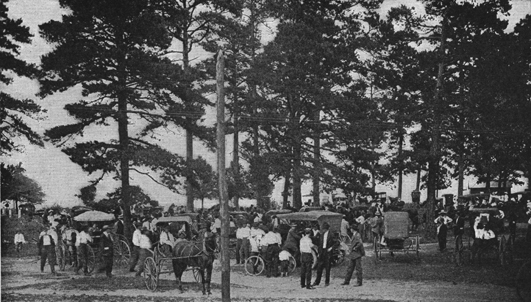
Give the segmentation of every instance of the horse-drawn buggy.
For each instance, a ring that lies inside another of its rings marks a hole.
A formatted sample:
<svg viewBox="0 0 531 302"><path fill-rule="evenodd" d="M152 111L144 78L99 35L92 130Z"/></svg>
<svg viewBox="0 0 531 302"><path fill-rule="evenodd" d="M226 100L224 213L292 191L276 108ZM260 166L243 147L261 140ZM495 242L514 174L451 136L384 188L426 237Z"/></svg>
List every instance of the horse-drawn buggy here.
<svg viewBox="0 0 531 302"><path fill-rule="evenodd" d="M203 284L203 294L210 293L210 281L213 267L214 253L216 249L216 241L215 237L206 237L205 233L199 232L194 226L195 224L192 217L188 215L161 217L156 224L157 228L164 229L170 233L173 239L173 243L170 249L166 249L160 242L155 242L149 256L144 261L143 276L146 287L150 290L155 291L158 285L160 275L166 273L170 274L175 273L179 289L182 291L181 276L185 272L189 266L193 272L195 280Z"/></svg>
<svg viewBox="0 0 531 302"><path fill-rule="evenodd" d="M90 273L94 270L96 265L101 258L99 246L99 242L101 238L103 226L111 224L115 222L115 215L98 211L87 211L73 218L74 221L91 228L90 229L91 236L93 240L87 249L88 256L87 263L88 272ZM128 267L131 255L131 251L128 240L123 235L111 232L113 243L113 263L118 267ZM65 257L72 257L74 256L67 253ZM68 248L67 251L71 251Z"/></svg>
<svg viewBox="0 0 531 302"><path fill-rule="evenodd" d="M281 224L296 224L296 229L300 234L306 228L310 228L317 226L321 230L324 223L328 223L330 227L329 230L332 235L340 242L340 231L343 215L338 213L319 210L321 211L297 212L277 215L281 222ZM332 257L332 265L339 265L344 261L348 246L341 244L338 249L334 249ZM313 250L313 259L314 259L312 267L315 268L317 264L318 254L317 250Z"/></svg>
<svg viewBox="0 0 531 302"><path fill-rule="evenodd" d="M384 212L383 225L384 229L382 235L374 237L374 252L377 260L381 260L383 251L388 251L392 256L396 252L403 252L406 254L413 251L418 259L420 256L420 248L419 235L415 233L414 237L409 235L413 235L410 231L410 221L408 212L390 212Z"/></svg>
<svg viewBox="0 0 531 302"><path fill-rule="evenodd" d="M467 260L481 262L482 256L488 256L497 260L502 266L513 262L514 241L511 236L505 216L504 212L497 207L481 208L470 208L467 212L468 219L463 236L455 236L455 242L454 257L456 265L462 265Z"/></svg>

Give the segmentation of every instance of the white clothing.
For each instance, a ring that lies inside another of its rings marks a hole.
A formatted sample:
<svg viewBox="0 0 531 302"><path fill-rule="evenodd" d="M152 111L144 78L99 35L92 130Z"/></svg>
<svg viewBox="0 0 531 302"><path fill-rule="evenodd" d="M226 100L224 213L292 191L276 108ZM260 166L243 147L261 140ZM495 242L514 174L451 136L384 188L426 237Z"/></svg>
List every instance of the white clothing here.
<svg viewBox="0 0 531 302"><path fill-rule="evenodd" d="M85 231L81 231L77 237L76 240L75 246L80 246L80 244L86 244L93 241L91 236L87 233Z"/></svg>
<svg viewBox="0 0 531 302"><path fill-rule="evenodd" d="M453 221L450 217L446 216L439 216L433 221L438 225L437 228L437 233L439 233L442 225L447 225Z"/></svg>
<svg viewBox="0 0 531 302"><path fill-rule="evenodd" d="M251 230L250 229L250 228L245 227L243 228L238 228L236 232L236 237L237 239L241 239L250 237Z"/></svg>
<svg viewBox="0 0 531 302"><path fill-rule="evenodd" d="M346 236L348 235L348 231L349 223L343 218L341 222L340 228L340 232L342 236Z"/></svg>
<svg viewBox="0 0 531 302"><path fill-rule="evenodd" d="M324 232L323 237L323 249L327 248L326 244L327 242L327 238L329 234L329 231L328 230Z"/></svg>
<svg viewBox="0 0 531 302"><path fill-rule="evenodd" d="M174 236L170 233L168 232L162 231L159 239L160 244L166 244L171 246L172 248L175 244L175 240Z"/></svg>
<svg viewBox="0 0 531 302"><path fill-rule="evenodd" d="M143 222L142 227L143 228L145 228L149 230L151 229L151 224L149 220L147 220Z"/></svg>
<svg viewBox="0 0 531 302"><path fill-rule="evenodd" d="M58 243L58 235L56 231L52 229L51 229L47 231L47 234L52 237L54 244L57 245ZM45 243L44 245L46 245Z"/></svg>
<svg viewBox="0 0 531 302"><path fill-rule="evenodd" d="M363 224L365 223L365 219L363 215L360 215L356 220L357 223L359 224Z"/></svg>
<svg viewBox="0 0 531 302"><path fill-rule="evenodd" d="M265 232L261 229L256 228L252 228L250 231L250 236L253 237L259 236L261 237L265 235Z"/></svg>
<svg viewBox="0 0 531 302"><path fill-rule="evenodd" d="M17 233L16 235L15 233L14 242L15 244L20 243L26 243L24 236L22 233Z"/></svg>
<svg viewBox="0 0 531 302"><path fill-rule="evenodd" d="M151 249L151 245L152 245L150 240L149 237L143 234L140 237L140 242L139 247L145 249Z"/></svg>
<svg viewBox="0 0 531 302"><path fill-rule="evenodd" d="M150 230L154 232L155 232L157 228L156 225L158 221L158 218L155 218L151 221L150 226Z"/></svg>
<svg viewBox="0 0 531 302"><path fill-rule="evenodd" d="M261 245L261 243L262 235L259 235L251 237L249 241L251 246L251 252L259 252L259 248Z"/></svg>
<svg viewBox="0 0 531 302"><path fill-rule="evenodd" d="M142 234L141 233L140 229L136 229L133 234L132 241L133 245L136 246L140 246L140 238Z"/></svg>
<svg viewBox="0 0 531 302"><path fill-rule="evenodd" d="M284 250L282 250L279 254L279 260L282 261L288 261L291 255L288 251Z"/></svg>
<svg viewBox="0 0 531 302"><path fill-rule="evenodd" d="M261 245L266 246L273 244L281 244L281 242L279 239L279 238L276 233L270 231L263 237L261 241Z"/></svg>
<svg viewBox="0 0 531 302"><path fill-rule="evenodd" d="M312 251L312 247L314 246L311 239L308 235L306 235L302 237L300 241L300 252L303 253L311 253Z"/></svg>

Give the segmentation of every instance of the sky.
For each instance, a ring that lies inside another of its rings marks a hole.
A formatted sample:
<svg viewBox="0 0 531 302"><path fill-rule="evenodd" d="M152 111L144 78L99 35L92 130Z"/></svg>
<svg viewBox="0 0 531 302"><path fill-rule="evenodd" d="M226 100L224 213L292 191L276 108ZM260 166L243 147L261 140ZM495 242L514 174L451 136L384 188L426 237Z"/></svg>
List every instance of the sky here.
<svg viewBox="0 0 531 302"><path fill-rule="evenodd" d="M90 180L95 178L99 175L88 175L77 165L71 162L67 156L49 142L42 148L22 142L25 146L23 153L15 153L8 157L0 157L0 161L9 164L22 162L27 174L41 185L46 195L45 206L57 204L66 207L82 203L75 195L79 193L80 188L87 185ZM57 0L11 0L8 4L10 18L22 19L24 25L29 27L33 37L32 44L22 46L20 58L30 63L39 64L42 55L52 50L52 46L46 43L38 34L38 25L51 20L60 20L62 12ZM6 86L0 83L0 89L18 98L31 98L48 111L38 120L28 120L28 124L39 133L56 126L75 121L64 111L64 105L81 99L79 89L73 89L47 97L41 100L35 96L39 89L38 82L24 78L15 78L13 84ZM131 185L141 185L150 196L165 206L172 204L185 204L187 198L182 194L177 194L153 182L146 177L132 172ZM158 143L168 150L185 156L185 134L174 128L172 132L162 133L157 137ZM508 18L510 30L523 17L531 12L531 0L512 0L513 7ZM416 0L386 0L379 11L384 15L391 7L403 4L415 7L418 12L422 13L422 6ZM94 139L117 138L117 131L108 128L104 131L93 128L86 133L82 139L89 140ZM200 142L194 142L195 156L204 156L215 168L216 162L216 154L208 151ZM110 178L98 184L99 198L105 193L111 191L120 184ZM404 200L409 201L410 193L415 187L416 176L412 175L404 179ZM378 185L376 191L385 191L390 196L397 196L397 187ZM283 183L278 182L271 198L280 203ZM226 162L230 163L232 156L232 139L228 136L226 142L227 158ZM302 196L311 194L311 183L304 183ZM212 110L207 116L205 124L213 123L216 115ZM271 39L272 33L269 29L264 28L264 41ZM451 189L439 192L439 195L456 192L456 182ZM199 50L193 57L201 58L209 54ZM137 129L142 125L133 121L132 128ZM466 1L483 1L481 0L462 0ZM470 180L470 186L475 184ZM211 205L215 200L206 204ZM250 203L245 200L244 205ZM196 207L200 206L197 200ZM426 196L424 191L422 196Z"/></svg>

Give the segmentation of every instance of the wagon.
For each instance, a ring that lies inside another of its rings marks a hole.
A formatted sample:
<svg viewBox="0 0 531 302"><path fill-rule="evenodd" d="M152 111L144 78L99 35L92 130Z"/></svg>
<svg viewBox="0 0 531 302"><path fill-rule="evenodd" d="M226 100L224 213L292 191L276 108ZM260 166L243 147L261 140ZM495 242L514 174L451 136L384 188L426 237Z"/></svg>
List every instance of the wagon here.
<svg viewBox="0 0 531 302"><path fill-rule="evenodd" d="M490 244L481 246L475 251L472 242L474 241L475 233L473 227L473 223L468 223L468 228L465 227L465 236L462 238L456 237L454 256L455 261L457 265L462 265L465 259L473 260L475 252L477 252L479 258L483 254L493 256L502 266L513 262L514 240L511 239L511 235L508 229L505 225L505 219L501 218L497 219L492 217L498 212L498 208L473 208L468 210L468 214L473 218L482 215L489 217L490 222L496 221L493 225L492 229L496 236L494 240ZM468 253L469 257L463 256Z"/></svg>
<svg viewBox="0 0 531 302"><path fill-rule="evenodd" d="M420 256L420 243L418 234L416 234L412 237L409 230L409 214L406 212L394 212L390 211L388 212L384 212L384 231L383 235L384 239L384 244L379 236L374 237L374 251L376 260L380 260L382 256L382 251L387 251L392 255L396 252L403 252L406 254L413 251L418 259Z"/></svg>
<svg viewBox="0 0 531 302"><path fill-rule="evenodd" d="M114 251L113 256L114 265L118 267L128 267L131 254L131 250L127 238L122 235L111 233L113 240L113 247ZM98 225L100 228L104 225L115 221L114 215L98 211L87 211L73 218L78 222L92 223ZM101 237L101 234L92 235L93 241L88 247L87 254L88 252L88 260L87 267L89 273L93 272L95 268L98 259L101 259L101 255L99 255L99 241Z"/></svg>
<svg viewBox="0 0 531 302"><path fill-rule="evenodd" d="M160 274L172 274L173 272L171 264L171 260L180 258L164 255L161 250L160 242L155 242L153 245L153 250L151 251L151 255L144 260L143 279L148 290L155 291L157 288ZM170 226L170 231L176 238L179 231L184 231L186 239L191 239L196 237L197 231L194 226L195 225L193 219L190 215L181 215L177 216L161 217L156 224L158 228L166 225ZM194 277L197 282L200 282L199 271L195 268L190 268L193 272Z"/></svg>
<svg viewBox="0 0 531 302"><path fill-rule="evenodd" d="M330 226L330 230L331 234L339 239L340 228L343 215L338 213L327 211L320 211L298 212L283 214L278 214L277 216L281 221L281 223L289 224L294 223L298 224L300 229L301 228L311 227L313 223L318 223L320 229L326 221ZM346 253L345 248L343 245L342 248L336 249L332 258L332 265L340 265L344 260ZM313 267L315 267L317 258L316 251L314 255L314 263Z"/></svg>

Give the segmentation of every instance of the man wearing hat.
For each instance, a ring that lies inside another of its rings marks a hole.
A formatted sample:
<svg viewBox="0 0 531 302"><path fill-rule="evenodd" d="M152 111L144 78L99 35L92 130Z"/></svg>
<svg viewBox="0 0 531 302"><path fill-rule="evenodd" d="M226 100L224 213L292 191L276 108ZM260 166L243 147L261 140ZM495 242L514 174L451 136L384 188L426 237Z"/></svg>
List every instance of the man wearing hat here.
<svg viewBox="0 0 531 302"><path fill-rule="evenodd" d="M296 228L297 224L291 224L285 242L283 246L283 250L284 249L291 253L290 254L295 256L298 252L299 241L301 240L301 236L297 233Z"/></svg>
<svg viewBox="0 0 531 302"><path fill-rule="evenodd" d="M75 245L78 253L77 259L78 261L78 265L75 270L76 274L78 273L79 269L83 268L85 275L90 275L88 271L88 246L93 240L88 231L89 227L87 226L82 226L80 234L76 237L76 241Z"/></svg>
<svg viewBox="0 0 531 302"><path fill-rule="evenodd" d="M351 228L353 232L352 241L352 245L350 253L345 257L350 260L346 276L344 282L340 285L349 285L354 271L356 271L357 286L362 286L362 266L361 257L365 256L365 252L361 236L357 231L357 225L353 224Z"/></svg>
<svg viewBox="0 0 531 302"><path fill-rule="evenodd" d="M333 235L330 231L330 226L326 221L322 225L322 231L318 247L319 254L318 263L317 274L313 286L319 285L322 277L323 270L326 270L325 275L325 286L328 286L330 282L331 258L333 251L340 243L336 240L335 240Z"/></svg>
<svg viewBox="0 0 531 302"><path fill-rule="evenodd" d="M146 258L150 255L151 255L151 249L152 245L151 241L149 237L150 232L148 228L143 227L141 231L141 233L139 241L139 252L138 267L136 271L136 277L141 276L142 273L144 268L144 262Z"/></svg>
<svg viewBox="0 0 531 302"><path fill-rule="evenodd" d="M266 225L265 230L267 230L266 235L262 238L261 243L262 246L266 247L266 251L264 259L266 263L266 267L267 277L271 277L272 274L274 277L278 277L278 257L280 250L281 241L274 231L272 227L269 229Z"/></svg>
<svg viewBox="0 0 531 302"><path fill-rule="evenodd" d="M448 228L448 224L452 222L453 221L449 216L448 218L447 213L445 210L441 210L438 217L434 220L435 224L437 224L437 235L439 243L439 248L442 253L446 248L447 232Z"/></svg>
<svg viewBox="0 0 531 302"><path fill-rule="evenodd" d="M169 232L169 225L167 224L162 226L161 231L159 238L159 241L161 248L162 253L166 256L171 256L172 250L175 244L175 239L173 235Z"/></svg>
<svg viewBox="0 0 531 302"><path fill-rule="evenodd" d="M301 260L301 276L300 283L302 288L311 289L315 288L311 286L312 264L313 263L312 248L316 245L314 245L310 236L312 233L312 229L307 227L304 231L304 236L301 238L299 248L300 246Z"/></svg>
<svg viewBox="0 0 531 302"><path fill-rule="evenodd" d="M133 244L132 249L132 256L130 264L130 268L129 271L131 272L135 272L135 267L137 264L139 257L140 246L141 228L142 223L138 221L134 222L135 231L133 232L132 243Z"/></svg>
<svg viewBox="0 0 531 302"><path fill-rule="evenodd" d="M110 226L106 224L103 228L103 233L100 240L100 255L102 256L103 264L99 271L100 272L105 271L108 278L112 278L113 258L113 239L110 233Z"/></svg>

